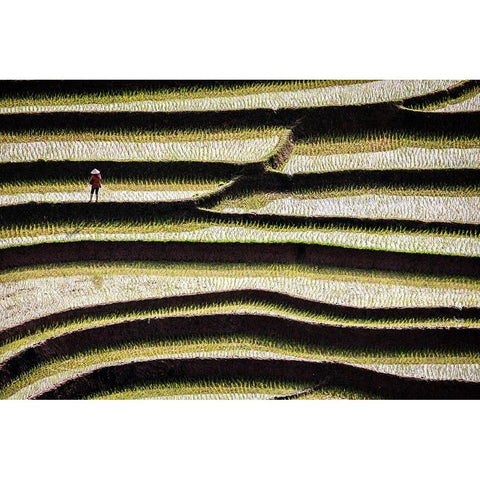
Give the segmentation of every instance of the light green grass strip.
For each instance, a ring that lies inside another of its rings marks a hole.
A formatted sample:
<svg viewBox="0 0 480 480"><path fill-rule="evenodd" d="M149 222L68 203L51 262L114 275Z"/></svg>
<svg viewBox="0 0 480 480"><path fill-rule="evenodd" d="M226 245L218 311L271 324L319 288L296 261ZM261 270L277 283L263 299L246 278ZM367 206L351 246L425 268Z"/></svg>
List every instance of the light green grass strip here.
<svg viewBox="0 0 480 480"><path fill-rule="evenodd" d="M375 371L397 375L434 380L461 380L473 382L480 382L480 363L453 364L431 364L427 363L411 364L376 364L368 365L367 368Z"/></svg>
<svg viewBox="0 0 480 480"><path fill-rule="evenodd" d="M58 311L100 303L197 293L245 289L264 289L329 303L359 307L476 307L480 306L480 287L478 279L454 279L420 275L393 274L368 271L326 269L288 265L250 266L239 264L210 265L152 263L150 268L138 268L134 264L112 265L87 265L32 268L0 274L0 295L1 327L5 328Z"/></svg>
<svg viewBox="0 0 480 480"><path fill-rule="evenodd" d="M135 388L128 388L104 392L88 397L88 399L115 400L119 399L131 400L135 399L158 400L268 400L279 395L292 394L312 386L310 385L291 384L284 382L269 382L247 381L228 382L178 382L171 384L159 383L142 386ZM299 399L322 399L326 400L333 399L368 399L379 398L349 389L331 387L320 389L311 394L299 397Z"/></svg>
<svg viewBox="0 0 480 480"><path fill-rule="evenodd" d="M412 107L415 109L426 111L441 112L459 112L478 111L480 108L480 86L475 86L464 93L459 97L454 99L450 98L440 101L429 102Z"/></svg>

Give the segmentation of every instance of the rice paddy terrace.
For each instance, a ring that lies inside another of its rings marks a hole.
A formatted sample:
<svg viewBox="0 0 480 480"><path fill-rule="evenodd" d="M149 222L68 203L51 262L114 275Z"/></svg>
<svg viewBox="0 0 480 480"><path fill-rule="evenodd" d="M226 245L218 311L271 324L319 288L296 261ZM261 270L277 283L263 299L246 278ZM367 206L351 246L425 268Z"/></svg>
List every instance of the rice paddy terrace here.
<svg viewBox="0 0 480 480"><path fill-rule="evenodd" d="M0 82L0 399L407 399L480 398L480 82L476 81L332 81L84 82ZM89 172L96 167L103 175L98 202L90 203Z"/></svg>

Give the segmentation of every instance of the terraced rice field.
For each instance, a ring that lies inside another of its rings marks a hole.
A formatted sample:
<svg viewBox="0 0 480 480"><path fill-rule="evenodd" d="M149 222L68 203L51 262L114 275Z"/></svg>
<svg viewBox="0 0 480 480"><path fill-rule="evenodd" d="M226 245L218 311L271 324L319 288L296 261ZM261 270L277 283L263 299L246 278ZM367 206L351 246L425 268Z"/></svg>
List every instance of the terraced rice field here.
<svg viewBox="0 0 480 480"><path fill-rule="evenodd" d="M142 160L161 161L188 161L211 162L225 161L236 163L246 163L260 160L269 154L279 142L281 131L264 129L259 131L238 131L215 133L192 132L171 134L133 135L77 135L72 133L46 134L39 133L5 136L0 143L0 162L14 162L67 160L101 160L128 161Z"/></svg>
<svg viewBox="0 0 480 480"><path fill-rule="evenodd" d="M315 245L335 246L348 248L449 255L473 257L480 255L480 238L474 233L450 233L398 232L391 229L380 229L372 230L357 228L315 227L305 228L289 226L262 225L254 222L236 225L232 222L194 221L186 221L181 223L173 222L91 224L87 223L69 223L16 226L7 227L0 234L0 248L15 246L78 241L125 241L168 242L176 241L212 243L216 242L266 244L297 243Z"/></svg>
<svg viewBox="0 0 480 480"><path fill-rule="evenodd" d="M298 142L288 160L284 165L282 171L288 174L336 172L355 170L430 170L453 169L480 169L480 146L477 138L445 138L447 137L425 139L414 135L376 134L372 136L362 135L343 137L327 137Z"/></svg>
<svg viewBox="0 0 480 480"><path fill-rule="evenodd" d="M0 399L232 399L236 400L321 399L480 398L480 195L479 191L480 123L474 111L466 124L453 108L447 117L437 107L448 95L461 103L475 97L475 84L458 81L374 81L267 82L233 87L166 89L97 94L0 96L0 356ZM21 130L17 117L38 119L62 112L61 128ZM139 127L133 115L117 129L113 116L128 111L169 113ZM98 202L90 203L89 172L97 167L103 176ZM227 113L217 125L204 126L213 111ZM113 121L111 130L90 127L100 118Z"/></svg>
<svg viewBox="0 0 480 480"><path fill-rule="evenodd" d="M131 97L151 97L144 100L122 99L116 100L88 101L88 98L58 99L50 104L44 99L41 106L36 102L24 104L21 100L8 100L3 102L14 106L0 106L0 114L13 113L68 112L101 112L124 111L174 112L191 111L223 111L266 108L275 109L328 106L328 105L350 105L393 101L413 97L456 85L458 81L411 80L387 81L362 82L346 85L341 80L339 85L321 86L314 88L300 88L294 84L291 88L273 89L253 93L241 92L206 91L203 95L184 95L180 98L176 98L178 94L164 94L158 95L139 92L130 94Z"/></svg>
<svg viewBox="0 0 480 480"><path fill-rule="evenodd" d="M339 191L317 193L280 195L276 194L266 195L258 194L251 197L227 200L219 207L223 213L244 213L253 212L259 214L282 215L292 215L308 217L347 217L376 219L413 220L425 222L449 222L469 224L478 224L480 220L480 197L477 193L469 195L459 191L455 192L446 191L440 192L422 191L418 192L407 190L400 192L376 191L371 192Z"/></svg>

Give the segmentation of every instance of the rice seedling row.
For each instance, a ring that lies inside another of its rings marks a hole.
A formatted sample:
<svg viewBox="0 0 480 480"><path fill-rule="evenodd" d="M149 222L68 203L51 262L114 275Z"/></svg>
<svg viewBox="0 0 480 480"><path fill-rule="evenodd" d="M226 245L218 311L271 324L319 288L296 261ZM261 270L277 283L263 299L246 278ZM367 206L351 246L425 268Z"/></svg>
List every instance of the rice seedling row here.
<svg viewBox="0 0 480 480"><path fill-rule="evenodd" d="M310 217L335 217L401 220L409 220L427 222L436 222L474 224L478 224L480 220L480 196L473 192L468 196L465 191L456 195L454 191L444 191L439 194L434 191L414 191L408 190L398 193L383 188L369 192L341 190L336 191L305 194L285 193L254 193L248 196L229 198L220 203L214 208L225 213L250 213L276 215L290 215Z"/></svg>
<svg viewBox="0 0 480 480"><path fill-rule="evenodd" d="M166 100L142 100L121 102L99 103L83 103L67 105L56 104L44 105L29 105L10 107L0 107L0 114L13 113L72 112L113 112L124 111L161 112L241 110L268 108L276 110L290 108L315 107L334 105L351 105L398 101L408 98L419 96L455 85L459 81L445 81L425 80L421 81L401 80L385 80L347 85L301 89L287 91L256 93L234 96L206 96L202 98L185 98Z"/></svg>
<svg viewBox="0 0 480 480"><path fill-rule="evenodd" d="M455 112L476 111L480 111L480 93L476 93L476 95L472 97L453 103L451 103L442 108L435 109L434 112Z"/></svg>
<svg viewBox="0 0 480 480"><path fill-rule="evenodd" d="M134 344L129 343L112 347L92 350L68 357L64 357L40 364L3 387L0 392L1 397L23 398L37 394L41 391L79 375L103 367L156 359L234 358L291 359L311 360L320 362L331 361L358 366L376 371L391 373L397 368L405 376L433 379L464 380L478 382L480 370L478 366L462 363L469 357L468 353L447 354L443 352L412 352L407 355L403 352L386 355L382 353L333 351L312 346L273 339L243 336L219 336L211 338L191 338L157 341Z"/></svg>
<svg viewBox="0 0 480 480"><path fill-rule="evenodd" d="M121 343L163 339L169 336L203 336L207 335L236 334L257 338L279 339L284 342L304 343L326 351L339 351L353 357L374 352L373 356L378 356L379 350L387 357L398 355L398 345L402 345L402 352L410 355L415 349L429 353L441 350L455 352L469 350L471 355L480 350L480 336L478 327L443 330L430 328L425 330L413 329L387 328L365 329L315 325L281 316L250 314L220 315L216 313L200 316L149 318L141 320L123 321L74 329L52 332L53 336L45 337L45 330L32 344L24 337L18 341L5 345L0 383L3 385L37 364L39 358L43 362L65 355L70 356L89 349L109 348Z"/></svg>
<svg viewBox="0 0 480 480"><path fill-rule="evenodd" d="M323 132L316 135L302 138L295 144L294 153L298 155L312 156L329 155L340 155L360 153L374 153L392 151L404 149L414 149L437 150L442 151L446 149L470 149L478 148L480 140L477 134L426 132L406 130L394 130L390 129L376 130L369 129L356 132L340 133Z"/></svg>
<svg viewBox="0 0 480 480"><path fill-rule="evenodd" d="M8 328L26 321L63 310L101 303L196 293L248 289L271 290L318 301L355 307L480 307L480 291L477 280L425 277L403 274L371 273L352 270L319 269L286 265L257 267L228 264L215 267L190 266L187 270L183 264L165 265L158 264L151 268L106 267L96 266L59 267L57 275L51 268L23 269L16 280L14 273L5 273L0 276L1 308L4 313L1 323L1 328ZM24 298L29 298L29 303L23 302ZM425 284L425 278L430 280Z"/></svg>
<svg viewBox="0 0 480 480"><path fill-rule="evenodd" d="M5 96L0 99L0 106L5 107L10 107L30 105L47 105L51 104L58 105L70 104L126 102L133 101L182 99L189 99L202 98L206 96L233 96L271 92L292 91L323 87L348 85L371 82L368 80L312 80L308 81L267 81L241 85L228 84L206 87L192 84L187 87L164 88L138 88L120 92L116 91L69 94L45 94L9 96Z"/></svg>
<svg viewBox="0 0 480 480"><path fill-rule="evenodd" d="M26 232L26 235L0 239L0 249L25 245L37 245L47 243L86 241L148 241L169 242L176 241L214 243L218 242L245 243L264 243L268 244L283 243L299 243L315 245L324 245L358 249L459 256L474 257L480 256L480 241L477 237L467 236L417 234L390 234L355 232L344 231L312 230L284 232L265 229L221 226L212 226L191 231L179 232L135 233L104 233L100 231L92 233L78 233L74 231L67 233L32 235L33 232Z"/></svg>
<svg viewBox="0 0 480 480"><path fill-rule="evenodd" d="M176 200L194 199L196 197L209 193L209 190L171 190L149 191L133 191L129 190L123 191L114 191L106 189L101 192L100 199L104 202L166 202ZM90 189L86 188L83 192L63 192L41 193L26 193L14 195L0 195L0 205L12 205L25 204L33 202L50 203L70 203L83 202L87 201L89 197Z"/></svg>
<svg viewBox="0 0 480 480"><path fill-rule="evenodd" d="M478 235L459 232L455 234L440 232L415 232L392 230L327 227L321 228L312 226L302 228L297 226L267 225L259 223L232 223L201 220L190 220L176 221L168 219L162 222L141 222L63 223L16 225L3 228L0 232L0 249L15 246L76 241L176 241L213 243L218 242L253 243L296 243L376 250L464 256L480 256L480 242Z"/></svg>
<svg viewBox="0 0 480 480"><path fill-rule="evenodd" d="M101 392L87 399L104 399L113 400L119 399L194 400L264 400L269 399L276 395L285 395L306 388L309 384L296 384L287 382L255 381L212 381L190 382L161 382L143 385L133 388L126 388Z"/></svg>
<svg viewBox="0 0 480 480"><path fill-rule="evenodd" d="M410 108L418 109L423 111L438 112L461 112L478 111L480 107L480 87L477 80L476 82L471 82L471 86L458 96L446 98L441 98L437 100L422 102L414 102Z"/></svg>
<svg viewBox="0 0 480 480"><path fill-rule="evenodd" d="M130 161L184 161L248 163L262 160L277 145L279 137L246 140L204 141L154 143L99 141L0 143L0 162L25 162L43 159L48 161L65 159L99 161L107 160Z"/></svg>
<svg viewBox="0 0 480 480"><path fill-rule="evenodd" d="M190 319L202 317L215 320L211 315L235 315L240 319L248 315L254 317L270 317L274 319L281 318L296 322L314 325L339 327L363 329L373 334L376 330L386 329L396 331L410 330L447 328L462 329L477 329L479 325L478 319L468 317L468 313L464 314L464 318L450 317L438 315L427 318L416 318L407 314L401 318L388 318L386 311L383 319L358 318L332 314L327 312L322 313L295 308L284 305L250 300L218 303L214 302L205 305L186 307L148 309L144 311L133 309L129 312L102 315L100 309L93 315L80 315L76 318L63 317L48 325L43 325L39 322L31 322L30 326L23 335L14 335L0 343L0 364L23 352L32 347L44 344L46 340L82 330L113 325L120 325L125 322L145 320L150 324L151 320L157 321L168 320L181 322ZM272 328L267 333L274 333Z"/></svg>
<svg viewBox="0 0 480 480"><path fill-rule="evenodd" d="M259 355L253 357L231 356L212 357L208 356L193 357L187 356L171 358L166 357L117 363L112 365L101 365L85 372L78 372L71 378L65 378L59 382L45 382L43 387L34 391L30 388L9 398L56 399L73 399L91 395L110 387L123 387L132 384L132 379L125 375L127 371L141 382L156 381L164 377L166 367L171 377L182 379L189 375L192 379L216 378L220 379L241 378L267 378L282 381L282 372L289 371L284 380L296 381L311 381L316 378L316 386L330 386L364 391L388 398L426 398L462 399L478 397L480 386L477 382L458 380L435 380L386 374L353 365L334 362L310 361L301 359Z"/></svg>
<svg viewBox="0 0 480 480"><path fill-rule="evenodd" d="M377 152L365 152L349 154L339 154L312 156L291 154L282 171L288 174L316 172L330 172L348 170L382 170L413 169L417 170L430 169L445 169L480 168L480 148L462 149L447 148L443 149L409 148L398 148L400 149Z"/></svg>

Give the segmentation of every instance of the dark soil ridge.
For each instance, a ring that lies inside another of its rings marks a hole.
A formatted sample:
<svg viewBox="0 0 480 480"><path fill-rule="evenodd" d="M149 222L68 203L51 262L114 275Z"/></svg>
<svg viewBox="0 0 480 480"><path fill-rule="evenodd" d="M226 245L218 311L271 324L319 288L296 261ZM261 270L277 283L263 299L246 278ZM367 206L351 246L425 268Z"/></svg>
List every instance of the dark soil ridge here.
<svg viewBox="0 0 480 480"><path fill-rule="evenodd" d="M2 80L0 84L0 98L19 97L28 97L32 95L50 95L54 90L57 94L70 95L78 94L99 93L104 92L109 94L126 92L134 90L181 89L201 86L205 88L220 87L252 86L264 83L266 80L105 80ZM420 98L422 102L429 99L433 96L444 95L448 93L451 98L456 98L480 83L478 80L466 80L445 89L429 94L420 95L404 101L404 103L418 101Z"/></svg>
<svg viewBox="0 0 480 480"><path fill-rule="evenodd" d="M402 107L401 101L370 104L314 107L310 108L232 110L224 111L154 112L68 112L46 113L16 113L0 115L0 131L19 132L34 130L56 131L61 130L90 131L102 130L115 131L142 130L183 130L186 124L193 129L282 127L293 129L296 139L331 133L352 133L364 130L381 130L414 131L421 133L442 134L446 133L469 134L480 134L480 112L433 113L413 110Z"/></svg>
<svg viewBox="0 0 480 480"><path fill-rule="evenodd" d="M42 179L84 179L87 185L89 173L93 168L98 168L102 173L104 182L108 183L109 179L118 179L129 180L133 178L147 178L153 180L176 179L180 178L196 180L200 179L211 180L226 180L244 173L258 173L263 171L263 161L247 163L184 161L106 161L102 160L96 161L67 160L49 161L15 162L0 162L0 183L10 183L12 178L16 180L31 181Z"/></svg>
<svg viewBox="0 0 480 480"><path fill-rule="evenodd" d="M204 337L235 334L281 339L306 344L337 349L365 349L377 351L440 350L447 351L480 351L480 328L410 328L406 329L394 328L376 328L337 326L306 322L278 315L226 313L224 314L206 314L132 320L71 331L43 340L24 349L10 357L0 365L0 387L39 364L61 357L70 356L96 348L106 348L127 343L133 343L182 337Z"/></svg>
<svg viewBox="0 0 480 480"><path fill-rule="evenodd" d="M304 189L315 189L320 192L336 188L376 188L389 187L394 188L425 187L429 188L433 185L437 187L477 187L480 182L480 168L451 168L449 169L403 169L381 170L347 170L331 172L316 172L289 174L276 171L266 171L262 174L253 175L245 174L236 177L228 184L228 188L221 188L196 200L197 207L206 208L211 208L223 200L238 195L243 195L260 192L289 193Z"/></svg>
<svg viewBox="0 0 480 480"><path fill-rule="evenodd" d="M258 175L265 172L265 165L280 165L290 154L293 148L293 137L292 132L288 131L281 137L277 146L270 155L258 161L241 163L225 161L209 162L184 160L180 161L120 161L100 160L96 161L84 160L41 160L26 162L0 162L0 184L11 183L13 177L17 180L62 179L87 179L92 168L98 168L103 174L104 183L111 179L119 179L128 180L134 178L142 178L162 180L179 178L196 180L200 179L225 181L241 175Z"/></svg>
<svg viewBox="0 0 480 480"><path fill-rule="evenodd" d="M480 278L480 257L468 257L432 254L396 252L296 243L187 242L177 241L144 241L140 240L124 241L81 240L77 241L18 246L0 249L0 271L24 266L83 261L148 261L228 263L271 263L317 265L343 268L362 269L423 274L435 274Z"/></svg>
<svg viewBox="0 0 480 480"><path fill-rule="evenodd" d="M113 388L130 387L144 383L156 381L193 380L260 379L264 380L321 383L328 387L350 388L389 399L480 399L480 383L451 380L427 380L397 376L373 371L360 367L334 362L318 362L301 360L234 358L195 358L193 359L162 359L132 362L119 365L101 367L60 383L29 398L32 399L78 399Z"/></svg>
<svg viewBox="0 0 480 480"><path fill-rule="evenodd" d="M291 393L276 395L272 396L269 400L294 400L308 395L313 393L321 388L325 386L325 382L321 382L314 386L295 391Z"/></svg>
<svg viewBox="0 0 480 480"><path fill-rule="evenodd" d="M157 220L166 216L179 216L189 214L193 216L197 207L193 199L152 202L98 202L88 203L89 192L85 191L85 202L32 202L21 204L0 206L0 225L26 224L27 219L29 223L40 223L57 222L69 220L80 221L105 222L126 220L137 221L141 219L148 220Z"/></svg>
<svg viewBox="0 0 480 480"><path fill-rule="evenodd" d="M293 132L292 130L288 130L282 137L279 141L276 149L273 153L267 160L266 164L272 168L279 168L288 158L292 152L295 144Z"/></svg>
<svg viewBox="0 0 480 480"><path fill-rule="evenodd" d="M163 218L187 220L211 220L228 224L258 224L278 226L355 228L375 230L381 229L433 233L480 233L480 224L451 222L430 222L419 220L324 216L311 216L223 212L197 206L197 202L201 203L202 199L196 200L184 200L157 202L101 202L96 203L64 202L55 203L39 202L31 202L24 204L0 206L0 226L15 225L23 225L27 223L56 223L70 220L90 222L131 221L157 221ZM204 201L204 205L230 194L237 189L245 187L250 177L237 179L239 180L215 197L207 197Z"/></svg>
<svg viewBox="0 0 480 480"><path fill-rule="evenodd" d="M270 182L280 184L285 190L292 190L302 188L316 188L323 190L331 188L352 187L417 187L448 186L477 187L480 182L480 168L450 168L446 169L401 169L379 170L348 170L329 172L314 172L296 173L291 175L285 174L278 174L277 178L273 177L265 178L268 186Z"/></svg>
<svg viewBox="0 0 480 480"><path fill-rule="evenodd" d="M387 230L404 232L447 233L459 233L457 232L476 234L480 234L480 224L474 224L451 222L428 222L419 220L379 219L353 217L281 215L273 214L223 212L199 207L195 213L198 219L215 221L233 224L247 224L281 226L288 226L317 228L328 227L369 229L373 231L380 230Z"/></svg>
<svg viewBox="0 0 480 480"><path fill-rule="evenodd" d="M0 98L19 97L27 97L33 95L50 95L54 92L59 95L69 95L95 93L100 93L104 92L109 94L127 92L134 90L151 90L176 89L202 87L207 88L220 87L253 86L264 83L265 80L165 80L142 80L128 79L122 80L101 79L97 80L0 80Z"/></svg>
<svg viewBox="0 0 480 480"><path fill-rule="evenodd" d="M262 172L264 163L250 164L259 170L255 175L253 171L240 173L212 192L200 196L192 200L178 200L155 202L101 202L95 205L94 214L105 219L103 209L114 203L113 211L117 212L117 217L122 211L124 217L131 217L130 209L140 205L140 210L147 209L144 213L137 210L133 216L148 216L148 205L155 204L165 206L172 203L172 209L162 207L162 211L174 210L179 211L191 210L193 201L200 208L210 208L229 197L258 192L293 192L299 189L316 188L319 192L335 188L419 187L429 187L433 185L441 187L476 187L480 182L480 169L398 170L355 170L319 173L301 173L290 175L278 172ZM76 218L85 216L85 207L83 202L56 203L42 202L30 202L26 204L0 206L0 222L12 222L16 218L40 216L47 218L61 219L68 216L66 212L73 211ZM4 177L0 177L0 183L13 177L25 179L13 168L2 170L0 165L0 175L11 169ZM39 175L37 179L48 179L52 170L46 169L46 177ZM180 178L179 175L167 175L161 179ZM207 176L197 178L223 180L218 177ZM191 173L193 166L184 167ZM68 205L68 208L61 210L61 205ZM227 173L220 168L219 175ZM38 213L26 211L39 209ZM33 180L28 174L26 180ZM93 213L88 209L88 217ZM85 192L86 200L89 194ZM40 162L34 162L36 166Z"/></svg>
<svg viewBox="0 0 480 480"><path fill-rule="evenodd" d="M265 83L265 80L111 80L103 79L101 80L1 80L0 85L0 98L19 97L28 97L34 95L50 95L54 90L57 94L66 95L100 93L104 92L109 94L126 92L137 90L154 90L191 88L200 86L205 88L222 87L253 86ZM480 82L476 80L466 80L438 92L438 94L448 93L459 96ZM413 99L424 98L430 98L434 93L413 97ZM285 81L294 81L293 78Z"/></svg>
<svg viewBox="0 0 480 480"><path fill-rule="evenodd" d="M412 319L449 318L461 321L467 319L480 320L480 307L374 307L356 307L320 302L274 291L254 289L232 290L189 294L166 297L157 297L99 304L94 304L82 307L73 308L57 312L34 319L0 330L0 342L4 342L27 335L46 328L75 321L88 317L99 317L113 314L118 315L136 312L148 312L156 309L171 308L197 307L238 302L250 303L255 302L268 304L314 314L333 316L346 319L374 320L397 320ZM184 316L190 318L191 314ZM354 329L361 327L348 327Z"/></svg>
<svg viewBox="0 0 480 480"><path fill-rule="evenodd" d="M480 182L480 168L449 169L403 169L381 170L347 170L331 172L319 172L288 174L276 171L265 171L264 173L239 175L223 187L210 194L204 195L196 201L197 206L204 208L210 208L226 198L260 192L289 193L304 189L315 189L320 192L335 188L372 188L391 187L395 188L424 187L430 187L434 185L438 187L477 187Z"/></svg>
<svg viewBox="0 0 480 480"><path fill-rule="evenodd" d="M445 89L404 100L402 103L405 108L413 108L419 107L427 103L433 103L454 100L459 98L466 93L470 92L473 89L480 85L480 80L468 80L447 88Z"/></svg>

